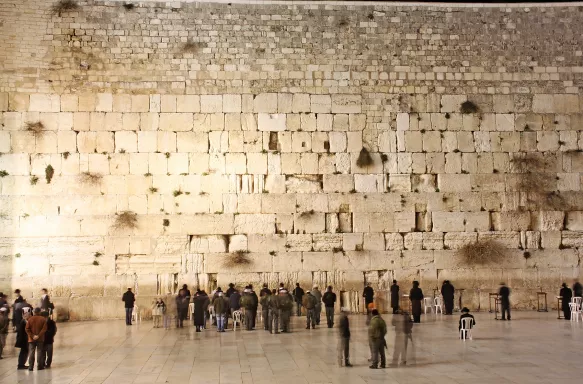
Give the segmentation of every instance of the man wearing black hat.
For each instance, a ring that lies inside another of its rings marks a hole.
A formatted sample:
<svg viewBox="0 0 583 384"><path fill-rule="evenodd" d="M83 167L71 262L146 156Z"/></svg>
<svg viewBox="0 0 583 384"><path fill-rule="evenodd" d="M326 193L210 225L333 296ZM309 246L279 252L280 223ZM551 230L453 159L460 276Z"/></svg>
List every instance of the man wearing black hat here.
<svg viewBox="0 0 583 384"><path fill-rule="evenodd" d="M458 330L460 330L461 332L462 327L463 319L467 318L471 319L469 328L471 329L476 323L473 315L471 315L469 310L466 306L461 310L462 314L460 317ZM467 338L467 335L465 331L464 334L460 336L463 339Z"/></svg>
<svg viewBox="0 0 583 384"><path fill-rule="evenodd" d="M443 298L445 309L445 315L452 315L454 306L454 295L455 289L453 285L451 284L449 280L445 280L442 285L441 292Z"/></svg>

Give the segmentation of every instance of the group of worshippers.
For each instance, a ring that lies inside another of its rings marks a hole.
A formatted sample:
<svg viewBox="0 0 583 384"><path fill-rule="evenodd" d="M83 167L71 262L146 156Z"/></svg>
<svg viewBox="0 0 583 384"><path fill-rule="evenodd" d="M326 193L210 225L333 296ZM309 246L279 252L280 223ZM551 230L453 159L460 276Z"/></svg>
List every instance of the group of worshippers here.
<svg viewBox="0 0 583 384"><path fill-rule="evenodd" d="M14 304L10 305L7 296L0 292L0 359L3 359L3 354L11 322L9 317L12 309L12 328L16 333L15 347L20 348L17 369L33 371L36 362L38 371L51 368L53 356L53 346L57 328L55 321L51 317L51 313L54 309L54 305L50 300L47 289L42 289L38 307L33 308L22 295L20 290L16 288Z"/></svg>

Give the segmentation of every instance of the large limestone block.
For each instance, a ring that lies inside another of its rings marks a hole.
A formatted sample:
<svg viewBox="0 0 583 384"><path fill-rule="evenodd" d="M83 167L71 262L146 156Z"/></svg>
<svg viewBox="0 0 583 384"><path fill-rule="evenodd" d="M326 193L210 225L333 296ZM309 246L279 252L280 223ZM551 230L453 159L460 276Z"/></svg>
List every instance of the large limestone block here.
<svg viewBox="0 0 583 384"><path fill-rule="evenodd" d="M441 192L468 192L472 190L471 175L465 174L438 174L437 179L437 185Z"/></svg>
<svg viewBox="0 0 583 384"><path fill-rule="evenodd" d="M441 112L459 112L462 103L467 100L467 95L441 95Z"/></svg>
<svg viewBox="0 0 583 384"><path fill-rule="evenodd" d="M182 233L193 234L191 235L208 234L234 234L234 218L232 214L199 214L201 215L189 216L181 216Z"/></svg>
<svg viewBox="0 0 583 384"><path fill-rule="evenodd" d="M193 128L193 113L161 113L160 116L159 126L161 130L168 131L178 132L179 131L191 131Z"/></svg>
<svg viewBox="0 0 583 384"><path fill-rule="evenodd" d="M504 246L508 248L519 248L520 244L520 236L518 232L495 232L482 232L478 233L478 240L481 241L488 240L492 240L496 241L500 243Z"/></svg>
<svg viewBox="0 0 583 384"><path fill-rule="evenodd" d="M294 215L294 229L296 233L319 233L325 231L325 213L317 213L305 212L298 214Z"/></svg>
<svg viewBox="0 0 583 384"><path fill-rule="evenodd" d="M296 272L302 270L302 252L278 252L273 258L273 272Z"/></svg>
<svg viewBox="0 0 583 384"><path fill-rule="evenodd" d="M332 269L334 258L332 252L303 252L302 271L328 271Z"/></svg>
<svg viewBox="0 0 583 384"><path fill-rule="evenodd" d="M202 113L216 113L223 112L223 99L222 95L200 95L200 107Z"/></svg>
<svg viewBox="0 0 583 384"><path fill-rule="evenodd" d="M316 113L331 113L331 107L332 103L330 95L310 95L311 108L311 112Z"/></svg>
<svg viewBox="0 0 583 384"><path fill-rule="evenodd" d="M563 247L574 248L578 248L583 247L583 236L581 236L581 232L563 231L561 233L561 244Z"/></svg>
<svg viewBox="0 0 583 384"><path fill-rule="evenodd" d="M515 231L526 230L530 228L531 224L531 217L530 212L512 211L514 212L494 212L491 214L493 230L498 231Z"/></svg>
<svg viewBox="0 0 583 384"><path fill-rule="evenodd" d="M317 175L298 175L296 176L287 176L285 184L286 184L287 193L317 193L322 191L322 182ZM286 158L282 155L282 161ZM302 171L299 169L298 173Z"/></svg>
<svg viewBox="0 0 583 384"><path fill-rule="evenodd" d="M238 234L270 234L275 233L275 214L240 214L234 216L234 232Z"/></svg>
<svg viewBox="0 0 583 384"><path fill-rule="evenodd" d="M60 96L52 94L31 94L30 97L29 111L48 112L60 112L61 108L60 103Z"/></svg>
<svg viewBox="0 0 583 384"><path fill-rule="evenodd" d="M465 227L465 214L458 212L433 212L432 216L433 222L433 231L440 232L459 232L464 231Z"/></svg>
<svg viewBox="0 0 583 384"><path fill-rule="evenodd" d="M354 180L353 175L343 175L345 174L329 175L327 173L324 177L323 187L324 191L329 193L332 192L349 192L354 189Z"/></svg>
<svg viewBox="0 0 583 384"><path fill-rule="evenodd" d="M277 99L277 94L273 93L263 93L255 96L253 103L253 111L256 113L277 113L278 111L277 107L278 103Z"/></svg>
<svg viewBox="0 0 583 384"><path fill-rule="evenodd" d="M347 113L345 114L354 113L361 113L362 95L338 94L333 94L331 100L331 109L332 113Z"/></svg>
<svg viewBox="0 0 583 384"><path fill-rule="evenodd" d="M285 248L289 251L310 251L312 248L312 234L290 234L285 237Z"/></svg>
<svg viewBox="0 0 583 384"><path fill-rule="evenodd" d="M477 233L459 232L449 232L444 234L444 249L451 249L455 250L461 248L465 245L473 243L477 241L478 237Z"/></svg>
<svg viewBox="0 0 583 384"><path fill-rule="evenodd" d="M302 113L309 112L311 111L310 96L311 95L307 94L297 93L298 94L293 94L292 103L292 112L295 113Z"/></svg>

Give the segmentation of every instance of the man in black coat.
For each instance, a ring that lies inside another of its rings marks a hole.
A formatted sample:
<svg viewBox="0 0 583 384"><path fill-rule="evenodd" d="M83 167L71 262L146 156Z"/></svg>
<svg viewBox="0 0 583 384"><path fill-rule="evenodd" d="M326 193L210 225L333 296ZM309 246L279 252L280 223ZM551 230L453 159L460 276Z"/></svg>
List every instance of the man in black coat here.
<svg viewBox="0 0 583 384"><path fill-rule="evenodd" d="M571 311L569 307L569 303L571 302L572 296L573 295L571 289L567 287L566 283L563 283L560 291L560 295L562 304L562 310L564 314L564 319L566 320L570 320L571 316Z"/></svg>
<svg viewBox="0 0 583 384"><path fill-rule="evenodd" d="M302 301L303 299L304 294L305 294L303 289L301 288L299 283L296 283L296 286L292 293L294 300L296 304L296 314L297 316L301 316Z"/></svg>
<svg viewBox="0 0 583 384"><path fill-rule="evenodd" d="M236 292L236 290L233 283L229 283L229 287L225 293L225 296L228 298L230 298L231 294L235 292Z"/></svg>
<svg viewBox="0 0 583 384"><path fill-rule="evenodd" d="M396 280L393 280L393 283L390 288L391 298L391 307L393 311L393 314L397 314L399 309L399 287Z"/></svg>
<svg viewBox="0 0 583 384"><path fill-rule="evenodd" d="M322 298L322 302L324 303L325 307L325 311L327 322L328 328L332 328L334 324L334 312L336 299L336 294L332 290L332 286L328 286L327 289Z"/></svg>
<svg viewBox="0 0 583 384"><path fill-rule="evenodd" d="M45 368L50 368L52 363L54 338L57 332L57 327L55 321L49 318L49 311L45 311L40 314L46 318L47 318L47 331L45 332L45 336L43 346L43 357L42 361Z"/></svg>
<svg viewBox="0 0 583 384"><path fill-rule="evenodd" d="M29 368L26 364L28 357L28 351L29 353L28 344L28 336L26 332L26 328L27 320L31 315L30 311L24 314L22 319L19 323L16 330L17 333L15 347L20 348L20 352L18 358L18 363L17 370L25 370Z"/></svg>
<svg viewBox="0 0 583 384"><path fill-rule="evenodd" d="M251 290L250 294L252 298L253 302L252 313L252 329L255 329L257 314L259 303L259 299L257 295L253 289L253 287L250 283L249 288Z"/></svg>
<svg viewBox="0 0 583 384"><path fill-rule="evenodd" d="M509 294L510 296L510 289L504 284L506 283L501 283L501 288L500 286L499 294L501 301L501 308L502 320L506 320L506 314L509 321L511 320L510 307Z"/></svg>
<svg viewBox="0 0 583 384"><path fill-rule="evenodd" d="M573 296L576 297L583 297L583 287L580 282L576 279L574 280L573 289Z"/></svg>
<svg viewBox="0 0 583 384"><path fill-rule="evenodd" d="M263 297L265 295L269 295L271 294L271 290L268 288L268 284L264 282L263 287L260 292L260 297Z"/></svg>
<svg viewBox="0 0 583 384"><path fill-rule="evenodd" d="M126 325L132 325L132 314L134 306L135 300L135 296L133 292L132 293L132 288L128 287L128 290L124 293L122 297L122 301L124 302L126 317Z"/></svg>
<svg viewBox="0 0 583 384"><path fill-rule="evenodd" d="M442 285L441 289L441 293L443 298L445 309L445 315L452 315L454 306L454 297L455 289L453 285L451 284L449 280L445 280Z"/></svg>
<svg viewBox="0 0 583 384"><path fill-rule="evenodd" d="M365 302L365 306L368 316L369 310L369 304L373 303L374 299L374 291L370 283L367 283L366 286L363 291L363 295Z"/></svg>
<svg viewBox="0 0 583 384"><path fill-rule="evenodd" d="M344 367L352 367L349 361L350 338L351 336L349 322L347 315L347 308L341 308L339 320L339 335L340 339L339 358L339 365L341 365L344 360Z"/></svg>

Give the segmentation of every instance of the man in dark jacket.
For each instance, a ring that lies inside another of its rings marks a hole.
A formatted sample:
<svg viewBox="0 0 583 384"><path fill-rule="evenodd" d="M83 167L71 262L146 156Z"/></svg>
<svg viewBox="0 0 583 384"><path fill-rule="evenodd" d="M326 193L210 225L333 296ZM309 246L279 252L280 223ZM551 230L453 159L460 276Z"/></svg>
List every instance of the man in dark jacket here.
<svg viewBox="0 0 583 384"><path fill-rule="evenodd" d="M374 301L374 291L370 283L367 283L366 286L363 291L363 297L365 302L365 306L367 315L369 314L369 304L373 303Z"/></svg>
<svg viewBox="0 0 583 384"><path fill-rule="evenodd" d="M506 320L506 314L509 321L511 320L510 307L509 294L510 296L510 289L506 286L504 282L500 284L501 286L499 290L499 294L501 302L501 310L502 320Z"/></svg>
<svg viewBox="0 0 583 384"><path fill-rule="evenodd" d="M341 367L343 361L345 367L352 367L349 361L350 338L351 336L350 331L349 320L347 316L348 312L346 308L341 308L340 312L339 321L339 334L340 340L338 361Z"/></svg>
<svg viewBox="0 0 583 384"><path fill-rule="evenodd" d="M122 301L124 302L126 317L126 325L132 325L132 314L134 306L135 300L135 296L133 292L132 293L132 288L128 287L128 290L124 293L122 297Z"/></svg>
<svg viewBox="0 0 583 384"><path fill-rule="evenodd" d="M280 324L279 319L280 321L280 298L278 294L276 289L273 289L270 296L268 301L269 311L269 329L270 333L275 334L279 334Z"/></svg>
<svg viewBox="0 0 583 384"><path fill-rule="evenodd" d="M571 316L571 311L569 305L571 302L572 297L572 293L571 289L567 287L566 283L563 283L560 292L561 301L562 305L562 310L564 314L564 319L566 320L570 320Z"/></svg>
<svg viewBox="0 0 583 384"><path fill-rule="evenodd" d="M260 292L260 296L258 297L262 297L267 294L271 294L271 290L268 288L268 284L264 282L263 287Z"/></svg>
<svg viewBox="0 0 583 384"><path fill-rule="evenodd" d="M316 315L315 313L317 305L317 299L312 295L309 290L303 298L303 305L306 309L307 315L307 324L306 329L310 329L310 324L312 329L315 329L316 321Z"/></svg>
<svg viewBox="0 0 583 384"><path fill-rule="evenodd" d="M386 323L380 316L378 310L374 309L371 314L372 316L368 331L369 341L372 357L371 369L377 369L379 362L379 354L380 356L380 368L386 368L386 362L385 349L386 343L384 338L387 332Z"/></svg>
<svg viewBox="0 0 583 384"><path fill-rule="evenodd" d="M280 312L281 324L281 328L283 333L290 333L290 327L291 313L293 309L293 301L291 296L285 288L280 290L278 294L278 307Z"/></svg>
<svg viewBox="0 0 583 384"><path fill-rule="evenodd" d="M196 328L196 332L201 332L204 327L205 327L206 323L206 311L210 303L208 296L204 291L198 291L195 296L193 300L194 306L193 311L194 309L193 316L193 322Z"/></svg>
<svg viewBox="0 0 583 384"><path fill-rule="evenodd" d="M6 307L2 306L1 308L0 306L0 359L3 359L2 355L4 347L5 347L9 328L10 322L8 318L8 312Z"/></svg>
<svg viewBox="0 0 583 384"><path fill-rule="evenodd" d="M229 299L232 293L236 292L236 288L235 288L233 283L229 283L229 287L225 293L225 296Z"/></svg>
<svg viewBox="0 0 583 384"><path fill-rule="evenodd" d="M223 296L223 292L218 292L216 297L212 302L217 320L217 332L225 332L225 326L226 322L225 321L229 308L227 299Z"/></svg>
<svg viewBox="0 0 583 384"><path fill-rule="evenodd" d="M441 293L443 298L445 309L445 315L452 315L454 306L454 297L455 289L453 285L448 281L450 280L445 280L442 285L441 289Z"/></svg>
<svg viewBox="0 0 583 384"><path fill-rule="evenodd" d="M582 284L577 280L579 279L575 279L573 285L573 296L576 297L583 297L583 288Z"/></svg>
<svg viewBox="0 0 583 384"><path fill-rule="evenodd" d="M410 291L410 295L409 300L410 298L412 309L412 314L414 323L420 323L421 311L422 306L422 302L424 298L423 292L419 286L419 281L413 281L413 287Z"/></svg>
<svg viewBox="0 0 583 384"><path fill-rule="evenodd" d="M28 348L28 336L26 332L26 327L27 321L30 317L32 313L28 312L23 315L23 317L17 327L16 333L17 331L15 347L20 349L18 359L18 363L17 370L24 370L30 368L26 365L28 356L29 349Z"/></svg>
<svg viewBox="0 0 583 384"><path fill-rule="evenodd" d="M332 292L332 286L328 286L327 289L322 298L322 302L324 303L325 307L325 311L328 328L332 328L334 324L334 313L336 298L336 294Z"/></svg>
<svg viewBox="0 0 583 384"><path fill-rule="evenodd" d="M252 328L255 329L256 324L257 314L259 303L259 299L257 295L253 289L253 285L249 285L249 289L251 290L250 294L253 302L252 313Z"/></svg>
<svg viewBox="0 0 583 384"><path fill-rule="evenodd" d="M252 330L253 321L254 301L251 292L250 288L247 287L244 291L241 297L240 304L245 310L245 324L247 332Z"/></svg>
<svg viewBox="0 0 583 384"><path fill-rule="evenodd" d="M40 308L35 308L33 312L33 316L27 321L25 329L28 337L29 349L28 364L28 370L31 371L34 369L35 361L35 351L36 353L36 359L38 362L38 370L44 370L44 363L43 356L44 358L43 348L44 340L47 329L47 321L41 314Z"/></svg>
<svg viewBox="0 0 583 384"><path fill-rule="evenodd" d="M48 312L51 308L52 310L52 304L48 295L48 290L44 287L41 291L41 296L39 302L39 307L40 307L42 311L46 311Z"/></svg>
<svg viewBox="0 0 583 384"><path fill-rule="evenodd" d="M391 298L391 307L393 311L393 315L397 313L399 309L399 287L396 280L393 280L393 283L390 288Z"/></svg>
<svg viewBox="0 0 583 384"><path fill-rule="evenodd" d="M54 338L57 332L57 327L55 322L49 316L49 312L45 311L40 314L47 319L47 330L45 333L45 337L43 347L43 356L42 360L45 368L50 368L52 363Z"/></svg>
<svg viewBox="0 0 583 384"><path fill-rule="evenodd" d="M183 321L187 318L188 308L190 300L187 297L187 292L183 289L181 289L175 300L176 300L177 316L177 328L183 328Z"/></svg>
<svg viewBox="0 0 583 384"><path fill-rule="evenodd" d="M292 294L294 298L294 300L296 304L296 314L297 316L301 316L302 301L303 299L304 294L305 294L303 289L301 288L299 283L296 283L296 287L293 291Z"/></svg>
<svg viewBox="0 0 583 384"><path fill-rule="evenodd" d="M262 311L262 315L264 327L264 330L269 331L271 318L270 317L270 310L269 303L271 299L271 291L268 290L268 292L262 294L260 300Z"/></svg>

